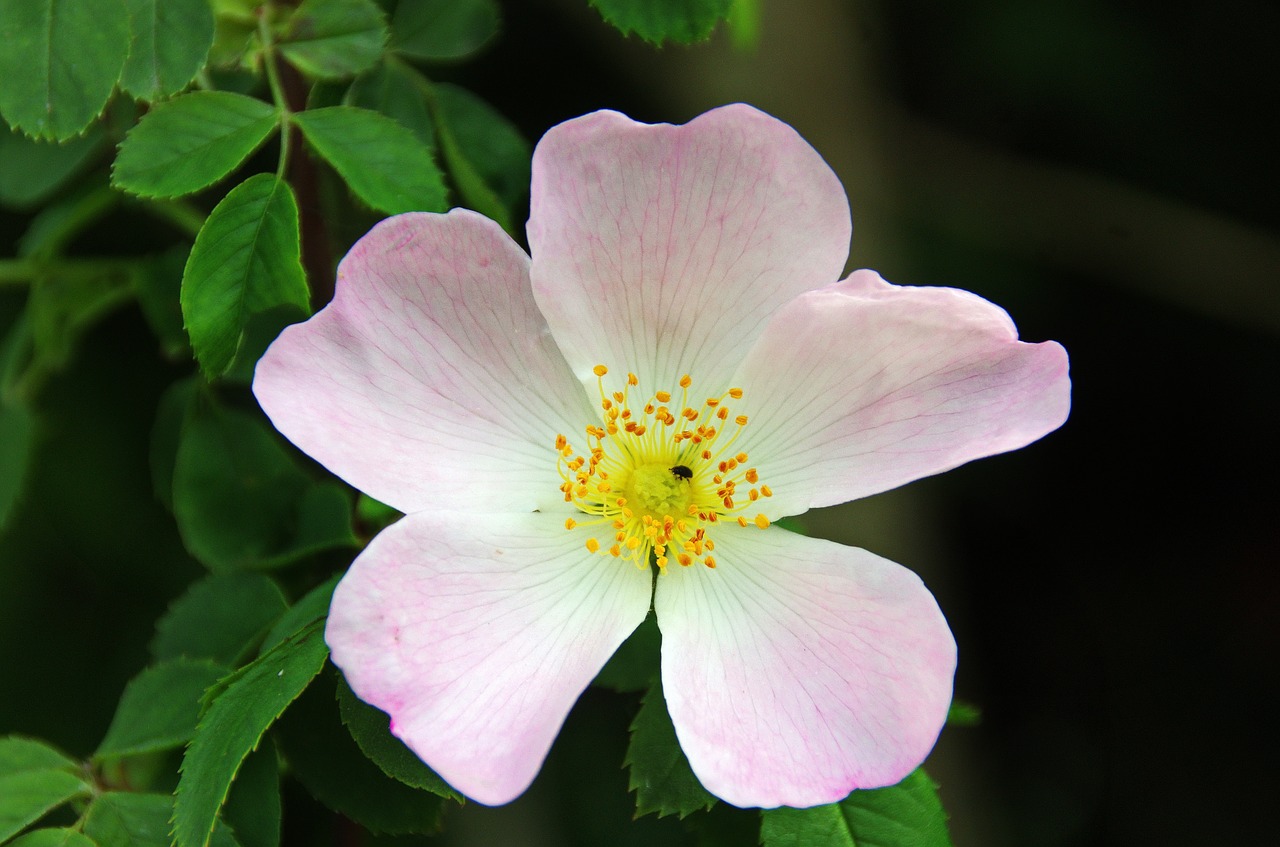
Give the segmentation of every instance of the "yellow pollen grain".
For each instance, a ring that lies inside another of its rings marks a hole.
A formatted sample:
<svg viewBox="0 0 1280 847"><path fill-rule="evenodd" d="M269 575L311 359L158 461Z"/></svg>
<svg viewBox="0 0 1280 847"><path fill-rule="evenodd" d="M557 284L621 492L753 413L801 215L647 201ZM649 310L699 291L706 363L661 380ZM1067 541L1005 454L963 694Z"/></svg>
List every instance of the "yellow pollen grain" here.
<svg viewBox="0 0 1280 847"><path fill-rule="evenodd" d="M681 375L678 387L642 386L634 373L627 373L624 385L607 386L603 378L611 371L601 363L592 369L599 382L599 419L584 428L589 441L575 450L563 433L556 436L557 464L565 499L591 518L583 524L574 518L564 519L565 530L604 525L604 537L590 537L583 542L590 553L605 552L645 570L654 562L663 574L672 560L686 567L698 562L716 569L715 542L708 536L721 519L764 528L771 525L761 512L751 519L748 504L773 494L767 486L759 486L759 470L747 467L747 452L730 452L748 418L729 408L745 395L741 388L731 388L717 396L690 398L691 375ZM740 429L724 432L721 423L732 419Z"/></svg>
<svg viewBox="0 0 1280 847"><path fill-rule="evenodd" d="M763 496L768 497L772 496L772 492L771 488L767 485L760 486L760 491Z"/></svg>

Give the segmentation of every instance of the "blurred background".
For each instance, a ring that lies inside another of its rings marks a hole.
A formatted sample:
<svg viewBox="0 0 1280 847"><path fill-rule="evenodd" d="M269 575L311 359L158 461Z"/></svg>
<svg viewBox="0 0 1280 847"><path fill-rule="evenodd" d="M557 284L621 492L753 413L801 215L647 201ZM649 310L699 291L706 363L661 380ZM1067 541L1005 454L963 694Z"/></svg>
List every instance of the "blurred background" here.
<svg viewBox="0 0 1280 847"><path fill-rule="evenodd" d="M867 548L917 570L936 593L961 645L956 696L982 710L977 727L947 727L930 763L960 847L1066 847L1070 845L1255 845L1274 842L1280 626L1280 450L1280 170L1276 169L1280 7L1263 0L1181 5L1125 0L960 0L942 5L915 0L761 0L757 42L744 46L723 25L708 45L656 49L618 34L581 0L510 0L501 39L452 77L485 97L535 141L552 124L596 108L616 108L640 120L679 123L723 102L746 101L792 124L841 175L855 218L850 268L874 267L892 282L968 288L1006 307L1027 340L1057 339L1071 352L1074 387L1072 419L1041 443L864 501L806 516L810 532ZM199 572L151 491L147 448L159 393L190 367L166 362L135 307L120 310L85 337L66 371L47 382L37 404L41 433L23 497L0 540L0 730L41 735L82 756L100 739L124 682L143 666L154 620ZM621 762L635 699L592 688L583 698L530 794L503 810L469 806L452 815L444 844L649 844L659 839L699 843L698 825L648 818L634 823ZM712 814L731 831L715 843L753 845L755 818L721 806ZM0 245L6 255L25 222L20 214L0 211ZM0 322L22 295L0 290Z"/></svg>

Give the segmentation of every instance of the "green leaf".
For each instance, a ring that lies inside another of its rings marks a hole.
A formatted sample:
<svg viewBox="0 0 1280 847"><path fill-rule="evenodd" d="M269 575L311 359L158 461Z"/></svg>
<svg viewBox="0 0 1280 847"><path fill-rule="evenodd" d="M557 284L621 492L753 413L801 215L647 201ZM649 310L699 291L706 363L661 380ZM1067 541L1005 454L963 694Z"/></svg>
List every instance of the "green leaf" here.
<svg viewBox="0 0 1280 847"><path fill-rule="evenodd" d="M319 550L356 544L350 517L351 504L344 488L336 483L314 483L296 465L279 440L258 416L219 408L206 399L189 420L178 450L174 473L174 511L180 533L190 553L215 572L282 565Z"/></svg>
<svg viewBox="0 0 1280 847"><path fill-rule="evenodd" d="M645 40L657 45L668 40L689 45L709 37L717 22L728 15L733 0L590 0L591 5L597 8L604 19L625 34L635 33Z"/></svg>
<svg viewBox="0 0 1280 847"><path fill-rule="evenodd" d="M946 720L947 725L970 727L980 725L982 721L982 709L975 704L954 699L949 708Z"/></svg>
<svg viewBox="0 0 1280 847"><path fill-rule="evenodd" d="M252 385L258 361L286 327L304 321L309 315L308 311L293 304L283 304L250 315L243 329L240 346L232 365L221 377L226 384Z"/></svg>
<svg viewBox="0 0 1280 847"><path fill-rule="evenodd" d="M172 360L190 359L190 347L184 329L180 302L181 282L184 267L190 252L187 246L175 246L141 265L133 278L135 294L144 317L159 341L161 353Z"/></svg>
<svg viewBox="0 0 1280 847"><path fill-rule="evenodd" d="M214 17L208 0L128 0L132 36L129 55L125 64L120 83L123 89L141 100L154 100L171 95L183 89L204 65L214 39Z"/></svg>
<svg viewBox="0 0 1280 847"><path fill-rule="evenodd" d="M630 770L629 788L637 792L637 816L656 812L661 817L673 813L682 818L694 812L711 808L717 801L698 781L678 743L666 706L660 678L643 697L641 707L631 726L631 737L624 763Z"/></svg>
<svg viewBox="0 0 1280 847"><path fill-rule="evenodd" d="M417 2L402 2L397 6L392 23L391 48L405 55L422 60L454 60L466 57L478 50L496 35L500 20L499 8L494 0L417 0Z"/></svg>
<svg viewBox="0 0 1280 847"><path fill-rule="evenodd" d="M357 498L356 515L364 535L371 536L403 517L403 513L363 493Z"/></svg>
<svg viewBox="0 0 1280 847"><path fill-rule="evenodd" d="M18 255L28 257L54 258L63 253L74 238L112 212L120 204L121 196L107 185L91 178L75 186L63 196L59 196L39 211L19 240Z"/></svg>
<svg viewBox="0 0 1280 847"><path fill-rule="evenodd" d="M316 152L333 166L360 199L376 210L389 214L411 211L444 211L447 206L443 179L429 149L410 131L395 121L373 111L347 106L339 106L308 111L295 115L294 120Z"/></svg>
<svg viewBox="0 0 1280 847"><path fill-rule="evenodd" d="M161 751L182 746L192 738L200 713L200 704L202 693L228 672L227 668L206 660L177 659L145 669L126 686L109 729L94 756L96 760Z"/></svg>
<svg viewBox="0 0 1280 847"><path fill-rule="evenodd" d="M279 847L281 832L281 800L279 784L279 766L274 743L267 742L247 758L236 777L223 811L223 819L234 831L242 847Z"/></svg>
<svg viewBox="0 0 1280 847"><path fill-rule="evenodd" d="M305 0L292 15L279 45L280 50L288 61L304 73L320 78L353 76L371 67L380 57L388 35L383 11L370 0Z"/></svg>
<svg viewBox="0 0 1280 847"><path fill-rule="evenodd" d="M78 776L61 769L42 769L0 775L0 843L10 838L55 808L73 799L90 796L92 788Z"/></svg>
<svg viewBox="0 0 1280 847"><path fill-rule="evenodd" d="M227 687L210 703L184 756L174 812L174 833L178 847L203 847L209 842L218 814L237 772L245 758L257 745L268 728L301 693L321 669L327 655L322 626L318 623L310 626L239 671Z"/></svg>
<svg viewBox="0 0 1280 847"><path fill-rule="evenodd" d="M197 237L184 271L181 300L184 318L192 346L204 372L211 378L225 373L233 363L250 316L287 303L307 311L309 293L300 260L300 237L297 205L290 187L272 174L258 174L236 187L214 208Z"/></svg>
<svg viewBox="0 0 1280 847"><path fill-rule="evenodd" d="M530 183L531 148L511 123L482 99L461 87L441 83L434 88L435 106L434 116L446 165L464 204L496 221L511 233L515 207L524 199Z"/></svg>
<svg viewBox="0 0 1280 847"><path fill-rule="evenodd" d="M157 499L172 511L173 507L172 488L177 453L188 418L195 408L200 386L197 377L189 377L172 384L161 396L151 434L149 460L153 489ZM162 658L153 651L153 657Z"/></svg>
<svg viewBox="0 0 1280 847"><path fill-rule="evenodd" d="M731 6L727 18L734 45L738 50L753 50L758 46L761 34L762 0L731 0Z"/></svg>
<svg viewBox="0 0 1280 847"><path fill-rule="evenodd" d="M389 716L377 708L360 700L352 691L344 679L338 681L337 698L342 721L362 752L387 775L403 783L450 799L461 800L461 796L419 758L399 739L392 735L389 729Z"/></svg>
<svg viewBox="0 0 1280 847"><path fill-rule="evenodd" d="M89 275L67 273L42 275L33 280L27 306L37 366L46 371L60 371L70 362L76 345L83 333L113 309L129 301L133 294L133 276L126 271L104 268Z"/></svg>
<svg viewBox="0 0 1280 847"><path fill-rule="evenodd" d="M384 62L354 80L346 93L341 104L373 110L393 119L411 131L426 147L434 152L435 144L435 128L425 100L417 84L418 73L402 63L394 62Z"/></svg>
<svg viewBox="0 0 1280 847"><path fill-rule="evenodd" d="M468 90L448 83L436 85L437 100L445 123L468 159L473 163L479 174L509 209L524 201L529 189L532 148L516 127L491 105Z"/></svg>
<svg viewBox="0 0 1280 847"><path fill-rule="evenodd" d="M0 112L10 125L31 136L64 140L81 133L103 110L124 66L130 39L128 11L123 0L79 0L73 3L56 0L0 0L0 81Z"/></svg>
<svg viewBox="0 0 1280 847"><path fill-rule="evenodd" d="M615 691L646 691L658 681L659 663L659 651L662 646L662 636L658 631L658 620L650 609L649 615L622 644L595 676L595 685L611 688Z"/></svg>
<svg viewBox="0 0 1280 847"><path fill-rule="evenodd" d="M280 589L269 577L254 573L227 573L212 575L196 583L176 601L158 622L156 635L150 644L152 655L159 660L187 657L207 659L226 665L234 665L285 610L286 604Z"/></svg>
<svg viewBox="0 0 1280 847"><path fill-rule="evenodd" d="M279 618L266 637L260 651L265 653L287 638L313 622L321 621L327 616L333 592L341 577L341 573L332 577L310 591L301 598Z"/></svg>
<svg viewBox="0 0 1280 847"><path fill-rule="evenodd" d="M142 793L108 792L96 797L85 816L84 833L101 847L171 847L170 824L174 810L174 800L170 795ZM238 847L238 843L227 827L219 822L209 842L215 847Z"/></svg>
<svg viewBox="0 0 1280 847"><path fill-rule="evenodd" d="M12 735L0 738L0 777L33 771L59 769L74 772L79 771L79 763L50 745L36 739Z"/></svg>
<svg viewBox="0 0 1280 847"><path fill-rule="evenodd" d="M64 828L37 829L27 833L8 843L7 847L97 847L94 841L74 829Z"/></svg>
<svg viewBox="0 0 1280 847"><path fill-rule="evenodd" d="M946 817L936 792L936 786L922 769L918 769L894 786L871 790L855 790L842 802L805 809L780 808L762 811L761 844L765 847L952 847L946 825Z"/></svg>
<svg viewBox="0 0 1280 847"><path fill-rule="evenodd" d="M282 750L296 777L317 800L375 832L391 834L432 833L439 829L446 801L438 795L414 788L389 777L365 756L340 721L335 696L333 675L326 674L302 696L277 728Z"/></svg>
<svg viewBox="0 0 1280 847"><path fill-rule="evenodd" d="M648 689L658 680L661 638L654 613L650 611L649 615L624 642L596 676L594 683L620 692L643 691Z"/></svg>
<svg viewBox="0 0 1280 847"><path fill-rule="evenodd" d="M85 168L86 164L100 153L105 146L105 135L99 126L93 126L82 136L60 143L30 139L13 130L4 130L0 126L0 204L21 208L34 206L49 197Z"/></svg>
<svg viewBox="0 0 1280 847"><path fill-rule="evenodd" d="M0 528L4 527L11 511L18 501L24 487L36 431L35 418L25 406L15 403L10 403L0 396L0 466L6 470L0 474Z"/></svg>
<svg viewBox="0 0 1280 847"><path fill-rule="evenodd" d="M257 47L258 22L252 8L236 8L239 4L214 0L215 20L214 37L208 58L210 68L234 69L253 65L258 54L257 50L246 56L251 46ZM254 7L260 4L255 0Z"/></svg>
<svg viewBox="0 0 1280 847"><path fill-rule="evenodd" d="M272 105L252 97L223 91L196 91L157 105L131 129L122 143L112 171L112 183L118 188L143 197L177 197L206 188L236 170L279 126L279 114Z"/></svg>

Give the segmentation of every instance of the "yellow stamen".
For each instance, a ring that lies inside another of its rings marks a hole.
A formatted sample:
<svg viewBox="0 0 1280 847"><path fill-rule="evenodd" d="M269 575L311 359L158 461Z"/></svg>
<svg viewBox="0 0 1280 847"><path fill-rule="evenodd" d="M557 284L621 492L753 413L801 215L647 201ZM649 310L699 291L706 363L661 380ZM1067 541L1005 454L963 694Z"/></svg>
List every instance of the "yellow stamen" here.
<svg viewBox="0 0 1280 847"><path fill-rule="evenodd" d="M733 416L727 402L743 398L743 389L731 388L717 396L704 397L699 408L690 403L691 375L683 374L677 382L682 393L677 403L670 391L660 390L633 399L640 380L628 372L622 392L606 388L603 378L610 372L602 363L592 369L598 380L600 422L585 426L586 447L576 451L564 434L557 435L554 442L564 499L592 519L583 523L571 517L565 520L566 531L605 524L612 538L607 553L646 569L654 563L663 574L672 558L684 568L699 560L708 568L718 567L711 553L716 544L707 534L722 518L735 521L741 527L768 528L770 520L760 512L753 519L743 513L750 504L773 493L765 486L758 486L759 470L746 467L748 453L730 451L748 420L744 415ZM601 552L601 541L593 535L584 542L591 553ZM721 430L720 423L731 420L737 426Z"/></svg>

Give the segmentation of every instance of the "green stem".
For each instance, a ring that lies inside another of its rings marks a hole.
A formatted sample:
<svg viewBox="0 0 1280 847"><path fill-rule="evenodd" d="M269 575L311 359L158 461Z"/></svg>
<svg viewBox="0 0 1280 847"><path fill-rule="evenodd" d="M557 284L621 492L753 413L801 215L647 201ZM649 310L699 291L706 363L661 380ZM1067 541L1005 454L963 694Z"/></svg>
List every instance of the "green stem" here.
<svg viewBox="0 0 1280 847"><path fill-rule="evenodd" d="M277 175L281 180L285 179L288 163L292 127L291 114L284 89L276 63L277 59L270 23L274 18L274 6L270 3L265 3L259 16L258 29L263 51L263 59L269 85L274 103L279 111L281 138Z"/></svg>
<svg viewBox="0 0 1280 847"><path fill-rule="evenodd" d="M54 275L65 278L70 277L90 278L110 274L130 274L143 268L145 261L138 259L91 258L87 259L60 259L28 258L24 259L0 259L0 284L25 284L40 276Z"/></svg>

